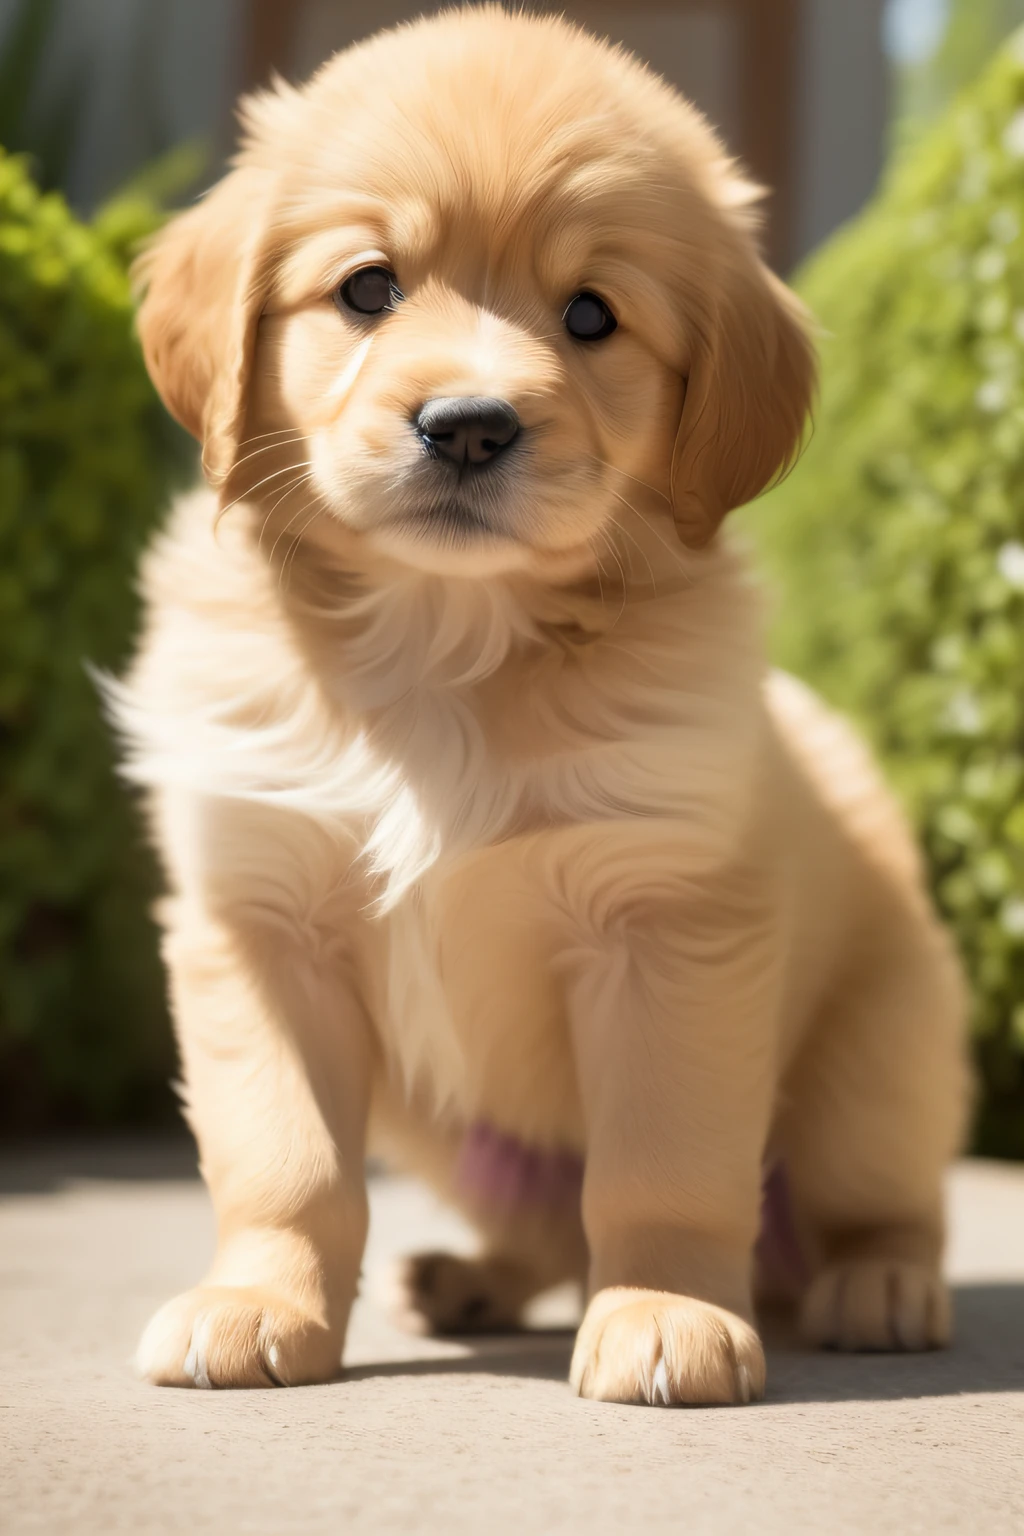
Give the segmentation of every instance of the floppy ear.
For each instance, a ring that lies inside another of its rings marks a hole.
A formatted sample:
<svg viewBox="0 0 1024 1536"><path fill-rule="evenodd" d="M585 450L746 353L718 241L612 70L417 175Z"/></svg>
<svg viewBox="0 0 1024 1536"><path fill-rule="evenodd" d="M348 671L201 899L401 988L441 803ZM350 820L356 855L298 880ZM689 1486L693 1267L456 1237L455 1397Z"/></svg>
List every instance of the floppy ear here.
<svg viewBox="0 0 1024 1536"><path fill-rule="evenodd" d="M231 471L244 420L246 391L265 286L263 263L266 195L265 180L259 171L246 167L234 170L194 207L173 219L150 243L134 266L133 277L144 294L137 321L147 369L168 411L203 444L203 468L212 484L221 484Z"/></svg>
<svg viewBox="0 0 1024 1536"><path fill-rule="evenodd" d="M817 366L806 313L794 294L753 255L742 254L739 266L722 274L722 289L694 344L681 419L674 448L671 475L672 502L677 529L683 542L698 549L708 542L727 512L750 501L791 464L799 452L804 424L814 396Z"/></svg>

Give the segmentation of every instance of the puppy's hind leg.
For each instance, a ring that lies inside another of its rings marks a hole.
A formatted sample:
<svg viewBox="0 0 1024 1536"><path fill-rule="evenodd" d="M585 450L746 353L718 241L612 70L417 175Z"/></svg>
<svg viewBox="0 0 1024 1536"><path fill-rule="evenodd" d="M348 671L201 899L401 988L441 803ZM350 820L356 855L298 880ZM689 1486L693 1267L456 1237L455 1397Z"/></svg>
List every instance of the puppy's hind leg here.
<svg viewBox="0 0 1024 1536"><path fill-rule="evenodd" d="M507 1213L500 1231L492 1221L488 1240L494 1245L469 1258L439 1250L411 1254L396 1268L391 1301L394 1320L407 1331L440 1335L508 1332L522 1328L525 1306L541 1293L569 1279L582 1282L585 1263L562 1263L553 1251L564 1245L564 1234L553 1219L546 1232L541 1221L526 1222L514 1213Z"/></svg>
<svg viewBox="0 0 1024 1536"><path fill-rule="evenodd" d="M958 969L938 927L915 916L889 931L885 954L867 957L858 975L825 1011L787 1083L780 1137L795 1202L816 1246L816 1271L804 1298L801 1319L806 1340L822 1347L849 1350L917 1350L944 1346L950 1336L950 1306L940 1268L943 1244L943 1172L960 1145L968 1099L964 1047L964 998Z"/></svg>
<svg viewBox="0 0 1024 1536"><path fill-rule="evenodd" d="M524 1307L538 1295L566 1281L584 1282L588 1253L581 1223L578 1193L568 1172L560 1188L541 1188L529 1199L513 1189L488 1191L466 1175L467 1135L444 1130L394 1104L376 1104L374 1115L374 1140L391 1164L424 1178L445 1202L455 1207L478 1235L479 1251L471 1256L433 1250L413 1253L400 1260L392 1275L388 1300L394 1321L409 1332L446 1335L504 1332L522 1327Z"/></svg>

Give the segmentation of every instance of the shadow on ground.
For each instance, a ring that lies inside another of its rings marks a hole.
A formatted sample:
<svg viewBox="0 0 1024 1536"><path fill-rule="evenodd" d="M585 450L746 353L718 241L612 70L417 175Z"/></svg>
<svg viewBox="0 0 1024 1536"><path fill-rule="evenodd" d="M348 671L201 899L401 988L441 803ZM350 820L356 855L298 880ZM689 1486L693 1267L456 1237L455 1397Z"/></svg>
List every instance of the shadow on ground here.
<svg viewBox="0 0 1024 1536"><path fill-rule="evenodd" d="M769 1364L768 1404L904 1400L1024 1390L1024 1283L955 1285L956 1340L952 1349L911 1355L870 1353L853 1355L805 1350L796 1343L792 1323L774 1317L765 1331ZM393 1360L345 1369L341 1381L364 1381L377 1378L484 1375L563 1381L567 1378L574 1336L570 1330L488 1337L464 1342L470 1353L459 1358Z"/></svg>
<svg viewBox="0 0 1024 1536"><path fill-rule="evenodd" d="M0 1143L0 1195L55 1193L70 1184L85 1180L171 1182L199 1178L197 1151L193 1139L183 1130L179 1136L158 1137L89 1137L25 1143Z"/></svg>
<svg viewBox="0 0 1024 1536"><path fill-rule="evenodd" d="M769 1359L768 1405L912 1400L1024 1391L1024 1281L1014 1280L954 1284L956 1337L953 1349L918 1355L846 1355L812 1352L799 1348L791 1321L776 1314L763 1321ZM198 1178L195 1145L185 1133L175 1139L87 1139L0 1146L0 1196L60 1193L90 1182L138 1185L194 1181ZM409 1340L408 1358L395 1360L393 1349L378 1364L361 1362L340 1374L340 1381L370 1381L374 1379L487 1376L563 1382L567 1377L573 1339L571 1331L535 1331L463 1341L466 1354L427 1359L415 1341ZM410 1206L387 1205L388 1243L395 1253L414 1244L408 1222ZM80 1246L95 1217L77 1216L87 1227L67 1226L72 1219L64 1205L52 1219ZM1000 1205L984 1217L987 1223L1011 1219ZM106 1279L102 1265L94 1276L97 1294L106 1293ZM63 1264L51 1257L51 1281L60 1282ZM138 1189L136 1210L147 1220L145 1192ZM982 1259L978 1233L972 1237L973 1263ZM378 1200L396 1186L386 1179L378 1187ZM117 1222L129 1222L123 1207L117 1207ZM416 1220L435 1220L426 1207Z"/></svg>
<svg viewBox="0 0 1024 1536"><path fill-rule="evenodd" d="M199 1179L198 1152L192 1136L183 1128L180 1134L156 1137L143 1135L133 1138L124 1135L66 1138L22 1143L0 1140L0 1195L55 1193L69 1185L83 1181L142 1182L174 1182ZM370 1176L382 1171L372 1159L367 1168Z"/></svg>

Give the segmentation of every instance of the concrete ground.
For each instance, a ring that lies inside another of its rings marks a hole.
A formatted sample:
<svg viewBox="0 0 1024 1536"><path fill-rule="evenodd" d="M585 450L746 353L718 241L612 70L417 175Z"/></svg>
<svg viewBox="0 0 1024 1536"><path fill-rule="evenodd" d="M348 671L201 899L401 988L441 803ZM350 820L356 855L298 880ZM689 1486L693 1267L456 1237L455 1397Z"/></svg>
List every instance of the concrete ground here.
<svg viewBox="0 0 1024 1536"><path fill-rule="evenodd" d="M948 1266L956 1287L958 1338L953 1351L920 1357L816 1356L782 1344L770 1350L768 1401L748 1408L664 1411L581 1402L564 1385L572 1335L553 1326L569 1316L567 1297L553 1297L541 1319L547 1331L467 1345L407 1338L389 1327L373 1300L391 1256L411 1248L465 1243L466 1233L422 1192L404 1181L375 1180L365 1296L356 1306L343 1376L327 1387L235 1393L158 1390L133 1380L127 1361L144 1321L159 1302L199 1277L210 1249L212 1226L207 1201L185 1150L124 1146L0 1156L0 1532L84 1535L121 1532L318 1533L587 1533L812 1533L1024 1533L1024 1169L967 1162L951 1177L952 1240Z"/></svg>

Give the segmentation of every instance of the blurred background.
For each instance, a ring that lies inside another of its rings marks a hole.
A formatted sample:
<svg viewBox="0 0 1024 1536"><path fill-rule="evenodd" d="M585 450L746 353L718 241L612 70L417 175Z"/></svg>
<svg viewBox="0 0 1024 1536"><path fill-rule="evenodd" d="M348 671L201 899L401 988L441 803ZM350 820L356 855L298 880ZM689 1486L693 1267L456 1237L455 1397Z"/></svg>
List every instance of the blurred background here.
<svg viewBox="0 0 1024 1536"><path fill-rule="evenodd" d="M955 929L976 989L975 1040L983 1084L975 1136L981 1151L1024 1157L1024 397L1018 360L1024 357L1024 40L1024 0L570 0L567 14L634 49L696 101L767 188L766 256L807 295L823 324L824 386L815 439L799 469L746 522L779 598L775 654L853 713L879 749L921 832L937 897ZM300 80L333 51L379 27L433 8L385 0L368 9L343 0L0 0L0 1134L61 1127L173 1123L173 1055L149 909L157 884L134 809L114 781L111 748L84 664L118 667L137 621L131 575L140 547L195 460L152 396L133 337L127 264L142 237L219 175L231 150L236 95L278 74Z"/></svg>
<svg viewBox="0 0 1024 1536"><path fill-rule="evenodd" d="M944 0L677 0L624 4L609 0L574 0L565 12L641 54L703 107L727 140L774 192L769 245L777 265L789 266L864 203L877 181L893 120L935 112L963 73L970 73L1024 9L1024 0L970 0L958 8ZM233 138L233 105L239 91L265 82L274 71L301 80L333 51L381 27L433 8L392 0L367 7L341 0L10 0L0 0L0 137L9 149L30 151L40 179L65 191L75 209L86 214L165 152L184 143L202 147L210 180L220 170Z"/></svg>

